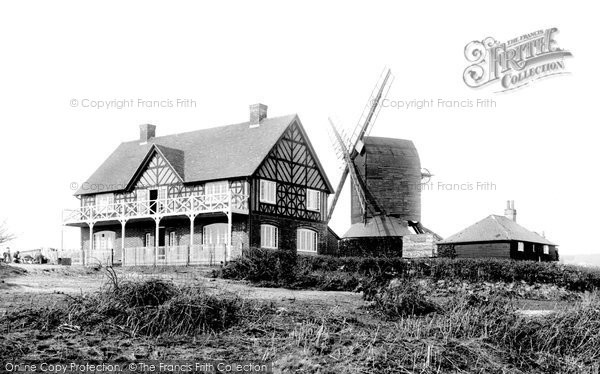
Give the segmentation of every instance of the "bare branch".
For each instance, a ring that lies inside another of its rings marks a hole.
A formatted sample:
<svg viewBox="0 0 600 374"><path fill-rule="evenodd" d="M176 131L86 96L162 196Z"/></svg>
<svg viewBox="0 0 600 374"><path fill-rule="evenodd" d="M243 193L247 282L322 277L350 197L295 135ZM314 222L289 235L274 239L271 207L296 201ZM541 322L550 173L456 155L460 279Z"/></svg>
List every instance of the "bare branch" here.
<svg viewBox="0 0 600 374"><path fill-rule="evenodd" d="M6 222L1 222L0 225L0 244L9 242L15 239L15 235L9 231Z"/></svg>

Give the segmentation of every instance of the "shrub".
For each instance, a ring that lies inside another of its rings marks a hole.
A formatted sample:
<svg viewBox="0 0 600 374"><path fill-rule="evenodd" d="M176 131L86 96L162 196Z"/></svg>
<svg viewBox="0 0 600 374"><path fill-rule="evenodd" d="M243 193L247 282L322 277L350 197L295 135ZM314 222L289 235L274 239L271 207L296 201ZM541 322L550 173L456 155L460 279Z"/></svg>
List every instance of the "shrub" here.
<svg viewBox="0 0 600 374"><path fill-rule="evenodd" d="M393 319L409 316L420 316L434 312L439 308L436 304L425 297L425 291L417 282L411 281L404 281L399 279L395 279L383 286L377 282L369 282L363 289L363 298L371 303L371 307L388 318Z"/></svg>
<svg viewBox="0 0 600 374"><path fill-rule="evenodd" d="M228 264L215 275L228 279L234 279L247 280L256 283L261 283L267 286L283 286L291 283L295 280L296 253L289 251L260 249L253 248L246 251L242 257Z"/></svg>

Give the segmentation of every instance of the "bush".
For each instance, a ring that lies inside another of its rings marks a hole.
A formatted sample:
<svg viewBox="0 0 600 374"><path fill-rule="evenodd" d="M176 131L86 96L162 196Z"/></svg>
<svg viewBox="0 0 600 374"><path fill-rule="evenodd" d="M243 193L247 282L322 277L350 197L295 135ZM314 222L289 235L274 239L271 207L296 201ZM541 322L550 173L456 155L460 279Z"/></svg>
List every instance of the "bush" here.
<svg viewBox="0 0 600 374"><path fill-rule="evenodd" d="M266 286L283 286L291 283L295 280L296 253L289 251L278 250L256 249L254 248L244 252L244 256L228 264L217 273L215 275L228 279L248 280L254 283L260 283Z"/></svg>
<svg viewBox="0 0 600 374"><path fill-rule="evenodd" d="M417 282L411 281L404 281L395 279L387 284L382 285L377 282L369 282L363 288L363 298L371 303L371 307L388 318L393 319L409 316L420 316L434 312L439 308L436 304L425 297L425 291Z"/></svg>

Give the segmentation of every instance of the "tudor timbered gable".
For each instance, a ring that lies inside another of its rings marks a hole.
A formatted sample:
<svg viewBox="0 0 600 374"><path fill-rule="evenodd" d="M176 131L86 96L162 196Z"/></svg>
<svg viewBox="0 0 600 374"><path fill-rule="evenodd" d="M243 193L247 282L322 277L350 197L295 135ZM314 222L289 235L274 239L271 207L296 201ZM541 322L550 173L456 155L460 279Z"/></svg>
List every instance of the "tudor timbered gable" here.
<svg viewBox="0 0 600 374"><path fill-rule="evenodd" d="M271 215L303 219L315 221L322 221L326 220L327 200L327 195L330 191L322 170L302 128L298 123L294 122L284 133L269 153L256 172L252 184L254 193L252 195L254 211ZM267 202L261 196L261 180L264 187L264 181L275 183L275 199Z"/></svg>
<svg viewBox="0 0 600 374"><path fill-rule="evenodd" d="M161 154L155 151L154 154L148 163L145 169L137 181L135 188L138 189L154 188L173 185L177 183L181 183L181 179Z"/></svg>

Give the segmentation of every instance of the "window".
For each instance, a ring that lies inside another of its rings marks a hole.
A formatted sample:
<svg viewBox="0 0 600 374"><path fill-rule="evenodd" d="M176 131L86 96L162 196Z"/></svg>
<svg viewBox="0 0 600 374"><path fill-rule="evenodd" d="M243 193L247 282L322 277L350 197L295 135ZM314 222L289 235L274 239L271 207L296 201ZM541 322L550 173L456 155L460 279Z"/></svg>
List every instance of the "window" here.
<svg viewBox="0 0 600 374"><path fill-rule="evenodd" d="M104 194L100 194L96 195L96 205L99 207L107 207L113 204L114 202L114 195L111 193L108 193Z"/></svg>
<svg viewBox="0 0 600 374"><path fill-rule="evenodd" d="M139 203L141 201L145 201L149 199L148 196L148 192L150 192L146 189L138 189L136 195L136 199Z"/></svg>
<svg viewBox="0 0 600 374"><path fill-rule="evenodd" d="M228 240L227 236L228 232L228 225L225 223L217 223L204 226L203 229L202 244L204 245L227 244Z"/></svg>
<svg viewBox="0 0 600 374"><path fill-rule="evenodd" d="M150 233L146 233L144 239L144 247L153 247L155 243L153 243L152 236L152 234Z"/></svg>
<svg viewBox="0 0 600 374"><path fill-rule="evenodd" d="M264 224L265 225L261 225L261 238L260 236L261 243L261 247L265 248L278 249L278 229L276 226Z"/></svg>
<svg viewBox="0 0 600 374"><path fill-rule="evenodd" d="M206 182L204 191L205 195L214 195L227 194L229 189L229 186L228 181L220 181L218 182L213 182L207 183Z"/></svg>
<svg viewBox="0 0 600 374"><path fill-rule="evenodd" d="M524 252L524 243L522 242L518 242L518 251L520 252Z"/></svg>
<svg viewBox="0 0 600 374"><path fill-rule="evenodd" d="M548 254L550 253L549 249L549 245L544 245L543 248L543 253L547 255Z"/></svg>
<svg viewBox="0 0 600 374"><path fill-rule="evenodd" d="M165 200L167 197L167 188L165 185L164 187L160 187L158 190L158 200Z"/></svg>
<svg viewBox="0 0 600 374"><path fill-rule="evenodd" d="M313 252L317 252L317 233L314 231L306 229L297 229L297 251Z"/></svg>
<svg viewBox="0 0 600 374"><path fill-rule="evenodd" d="M171 248L172 247L176 246L176 233L175 231L171 231L169 234L169 237L168 244Z"/></svg>
<svg viewBox="0 0 600 374"><path fill-rule="evenodd" d="M315 190L311 189L307 189L306 195L307 201L307 209L310 210L316 211L320 211L320 204L321 200L320 198L321 196L320 191Z"/></svg>
<svg viewBox="0 0 600 374"><path fill-rule="evenodd" d="M276 182L264 180L260 180L260 201L265 203L276 204Z"/></svg>

